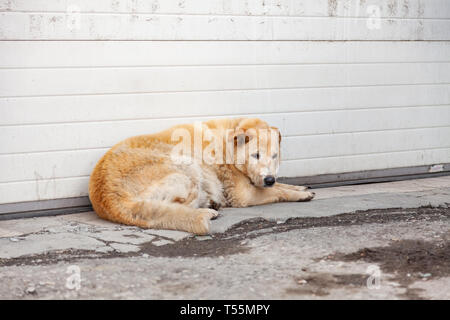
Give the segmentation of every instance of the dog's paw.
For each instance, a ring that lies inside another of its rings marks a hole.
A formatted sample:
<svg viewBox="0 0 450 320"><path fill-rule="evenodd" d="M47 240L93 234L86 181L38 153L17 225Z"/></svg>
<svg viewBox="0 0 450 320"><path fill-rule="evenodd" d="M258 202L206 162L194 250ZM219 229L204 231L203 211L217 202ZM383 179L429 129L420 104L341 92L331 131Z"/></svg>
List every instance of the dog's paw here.
<svg viewBox="0 0 450 320"><path fill-rule="evenodd" d="M201 209L197 209L198 214L196 218L195 224L193 227L193 233L200 235L204 235L209 234L210 226L210 221L216 219L219 215L217 211L213 209L203 208Z"/></svg>
<svg viewBox="0 0 450 320"><path fill-rule="evenodd" d="M213 220L219 217L219 212L217 210L209 208L201 208L203 209L198 209L198 212L205 215L209 217L210 220Z"/></svg>
<svg viewBox="0 0 450 320"><path fill-rule="evenodd" d="M299 199L296 201L301 202L308 201L312 200L315 196L315 192L309 191L301 191L299 194Z"/></svg>

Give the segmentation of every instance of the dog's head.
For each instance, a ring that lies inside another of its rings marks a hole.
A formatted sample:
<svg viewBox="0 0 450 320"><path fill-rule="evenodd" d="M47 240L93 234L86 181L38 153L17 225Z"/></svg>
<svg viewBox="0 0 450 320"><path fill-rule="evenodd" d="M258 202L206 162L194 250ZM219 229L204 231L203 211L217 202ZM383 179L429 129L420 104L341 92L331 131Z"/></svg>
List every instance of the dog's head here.
<svg viewBox="0 0 450 320"><path fill-rule="evenodd" d="M278 172L280 163L280 151L281 135L278 129L274 127L270 127L267 123L259 119L242 119L234 131L229 137L234 147L234 166L251 180L252 184L258 187L272 187L275 183L278 176Z"/></svg>

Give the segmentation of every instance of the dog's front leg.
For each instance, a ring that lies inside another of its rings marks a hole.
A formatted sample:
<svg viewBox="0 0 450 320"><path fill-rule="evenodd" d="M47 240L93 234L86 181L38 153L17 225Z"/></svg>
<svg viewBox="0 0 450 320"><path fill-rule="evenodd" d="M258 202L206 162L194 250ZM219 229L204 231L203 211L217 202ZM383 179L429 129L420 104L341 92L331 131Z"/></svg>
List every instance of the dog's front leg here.
<svg viewBox="0 0 450 320"><path fill-rule="evenodd" d="M241 185L233 190L233 195L231 203L232 207L243 207L260 205L281 202L291 202L308 201L314 198L315 193L308 190L304 187L280 184L276 183L273 187L263 188L256 187L250 184Z"/></svg>
<svg viewBox="0 0 450 320"><path fill-rule="evenodd" d="M304 186L291 185L289 184L276 183L275 186L277 186L281 188L292 190L299 191L308 191L309 188Z"/></svg>
<svg viewBox="0 0 450 320"><path fill-rule="evenodd" d="M307 190L303 187L292 186L280 184L276 183L273 187L267 188L254 188L253 193L254 195L250 201L250 205L256 205L273 203L280 202L291 202L308 201L314 198L315 193Z"/></svg>

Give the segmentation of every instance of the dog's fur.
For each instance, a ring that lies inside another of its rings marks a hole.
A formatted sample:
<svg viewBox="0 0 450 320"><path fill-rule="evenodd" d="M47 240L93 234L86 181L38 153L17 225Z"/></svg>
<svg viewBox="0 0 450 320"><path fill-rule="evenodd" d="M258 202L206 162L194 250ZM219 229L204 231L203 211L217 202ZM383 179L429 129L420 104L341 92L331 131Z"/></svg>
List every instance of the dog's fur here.
<svg viewBox="0 0 450 320"><path fill-rule="evenodd" d="M270 187L264 187L264 178L271 176L276 178L280 160L279 152L271 154L266 150L259 150L261 154L256 161L250 161L251 155L247 152L244 164L208 164L203 161L193 161L189 163L174 162L171 153L178 142L172 140L172 133L177 129L186 129L194 140L194 125L180 125L156 134L133 137L121 142L108 151L98 163L91 176L89 188L90 199L95 210L100 217L115 222L147 228L181 230L199 234L209 234L210 220L217 217L218 207L244 207L286 201L308 201L314 197L314 193L309 191L304 187L276 183ZM235 154L254 137L243 136L235 132L246 132L250 129L277 130L277 141L270 140L269 144L276 143L278 148L281 138L278 129L271 127L263 120L242 118L214 120L202 123L203 129L214 129L220 141L233 141ZM208 148L208 143L202 142L202 149Z"/></svg>

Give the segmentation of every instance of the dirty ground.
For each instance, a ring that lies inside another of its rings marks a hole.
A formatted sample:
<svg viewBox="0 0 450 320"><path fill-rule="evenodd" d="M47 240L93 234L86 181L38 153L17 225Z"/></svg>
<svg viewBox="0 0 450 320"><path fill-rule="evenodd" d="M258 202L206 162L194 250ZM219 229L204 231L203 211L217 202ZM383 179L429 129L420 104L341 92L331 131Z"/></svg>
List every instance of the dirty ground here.
<svg viewBox="0 0 450 320"><path fill-rule="evenodd" d="M117 225L98 219L93 212L53 217L0 221L0 299L287 299L450 299L450 177L439 178L323 189L317 189L317 200L308 203L280 204L244 209L226 209L213 225L213 234L205 237L197 237L181 232L161 230L147 230Z"/></svg>

